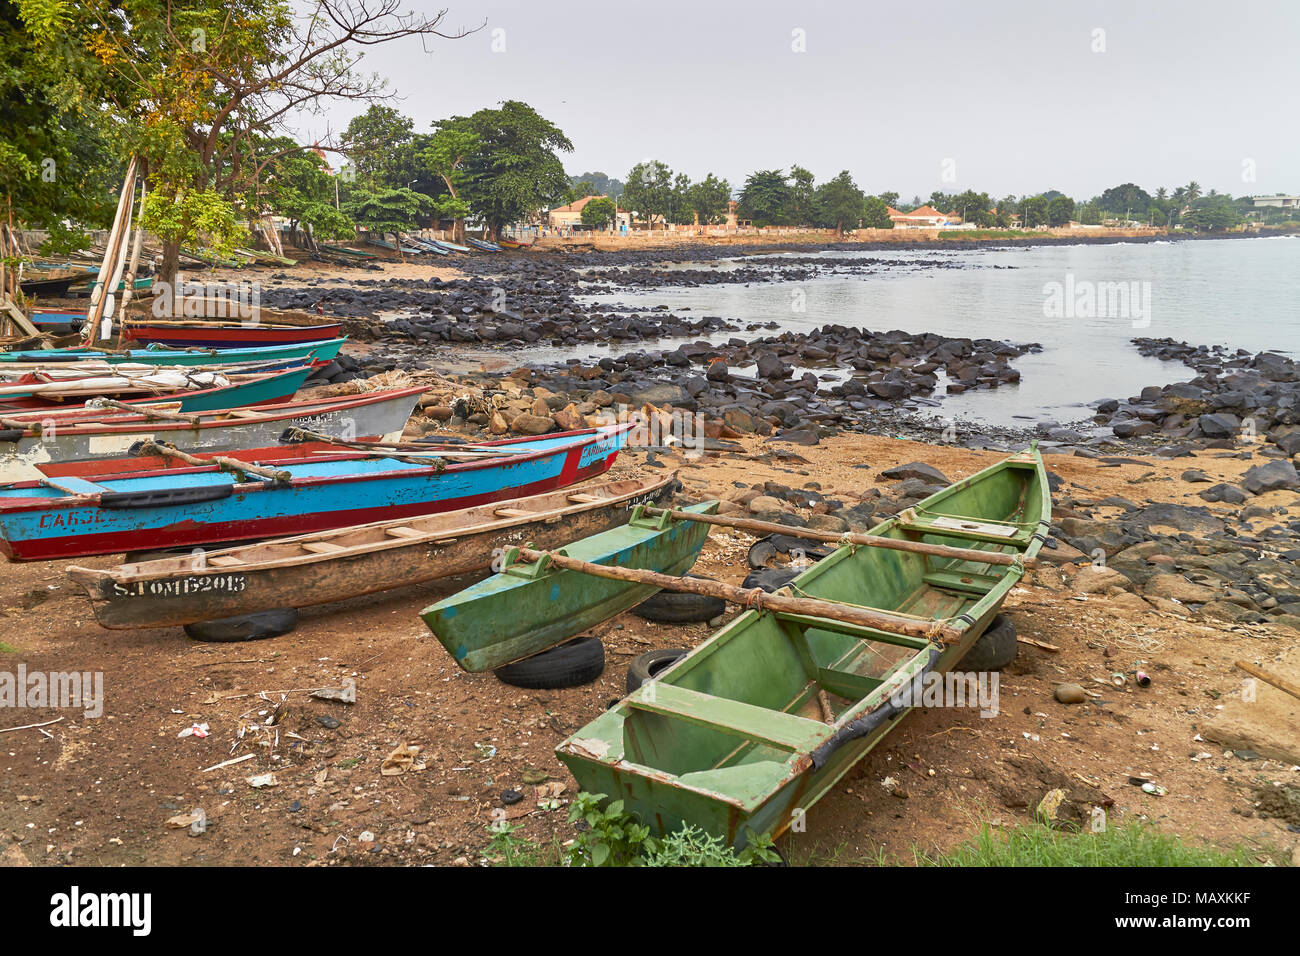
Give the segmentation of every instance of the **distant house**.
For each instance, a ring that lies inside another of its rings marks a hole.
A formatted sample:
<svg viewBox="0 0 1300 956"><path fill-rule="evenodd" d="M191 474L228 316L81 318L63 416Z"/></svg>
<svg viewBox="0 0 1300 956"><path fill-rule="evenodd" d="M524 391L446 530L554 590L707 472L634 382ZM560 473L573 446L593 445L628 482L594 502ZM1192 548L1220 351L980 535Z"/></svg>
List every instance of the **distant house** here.
<svg viewBox="0 0 1300 956"><path fill-rule="evenodd" d="M1252 197L1252 203L1255 208L1267 207L1280 208L1300 208L1300 196L1275 195L1271 196Z"/></svg>
<svg viewBox="0 0 1300 956"><path fill-rule="evenodd" d="M582 209L591 201L598 198L607 198L603 196L587 196L566 205L550 210L546 213L545 224L551 228L566 228L580 230L587 228L582 222L581 217ZM615 226L620 231L626 231L631 228L630 214L621 208L617 210Z"/></svg>
<svg viewBox="0 0 1300 956"><path fill-rule="evenodd" d="M905 213L891 207L887 207L888 215L893 222L895 228L938 228L950 224L955 217L940 212L930 205L923 205L918 209Z"/></svg>

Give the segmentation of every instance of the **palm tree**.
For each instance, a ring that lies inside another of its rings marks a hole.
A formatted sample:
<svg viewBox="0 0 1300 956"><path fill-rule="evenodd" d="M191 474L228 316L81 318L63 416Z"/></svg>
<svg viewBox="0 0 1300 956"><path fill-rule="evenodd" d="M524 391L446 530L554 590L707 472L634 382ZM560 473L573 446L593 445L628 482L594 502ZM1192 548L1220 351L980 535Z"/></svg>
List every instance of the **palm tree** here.
<svg viewBox="0 0 1300 956"><path fill-rule="evenodd" d="M1201 196L1201 188L1197 182L1191 180L1186 188L1186 200L1189 204Z"/></svg>
<svg viewBox="0 0 1300 956"><path fill-rule="evenodd" d="M1167 198L1168 192L1165 187L1159 187L1156 192L1155 197L1158 201L1164 202Z"/></svg>

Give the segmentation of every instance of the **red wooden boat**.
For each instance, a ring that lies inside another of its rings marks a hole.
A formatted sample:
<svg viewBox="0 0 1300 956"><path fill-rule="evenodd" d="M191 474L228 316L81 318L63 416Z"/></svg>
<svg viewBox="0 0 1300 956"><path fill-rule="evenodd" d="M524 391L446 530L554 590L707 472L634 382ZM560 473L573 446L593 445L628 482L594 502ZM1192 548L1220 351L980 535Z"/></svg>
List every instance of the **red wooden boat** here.
<svg viewBox="0 0 1300 956"><path fill-rule="evenodd" d="M266 323L218 323L198 321L175 321L155 320L127 323L122 330L122 339L147 344L154 343L177 347L233 348L260 345L278 345L299 344L339 338L341 327L339 323L309 325L297 325Z"/></svg>

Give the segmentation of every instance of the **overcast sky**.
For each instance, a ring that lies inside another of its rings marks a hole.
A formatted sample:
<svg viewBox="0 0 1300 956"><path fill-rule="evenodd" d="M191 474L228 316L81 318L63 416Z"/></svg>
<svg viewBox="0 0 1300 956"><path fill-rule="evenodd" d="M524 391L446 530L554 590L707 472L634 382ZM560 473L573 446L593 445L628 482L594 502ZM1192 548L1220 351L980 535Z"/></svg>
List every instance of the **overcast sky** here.
<svg viewBox="0 0 1300 956"><path fill-rule="evenodd" d="M1126 2L866 0L657 0L653 3L588 0L498 0L488 3L413 0L413 8L426 13L447 6L446 29L487 26L460 40L403 41L374 49L364 63L387 78L401 99L393 103L426 131L433 120L520 98L564 130L576 149L562 158L571 175L597 169L622 179L635 162L653 157L697 179L712 171L738 187L754 169L805 165L821 182L847 167L865 191L927 195L973 188L999 197L1057 188L1080 200L1130 180L1150 190L1190 182L1236 195L1300 191L1300 126L1295 115L1300 78L1300 1ZM340 130L359 108L344 102L328 112L328 125ZM304 137L322 135L326 121L315 117L300 126Z"/></svg>

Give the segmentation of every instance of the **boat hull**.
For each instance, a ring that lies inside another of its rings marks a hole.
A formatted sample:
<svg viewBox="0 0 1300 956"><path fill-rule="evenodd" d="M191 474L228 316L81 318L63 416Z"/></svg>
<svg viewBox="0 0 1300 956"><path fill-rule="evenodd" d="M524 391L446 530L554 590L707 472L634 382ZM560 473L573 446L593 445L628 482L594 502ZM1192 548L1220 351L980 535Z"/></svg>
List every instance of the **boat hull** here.
<svg viewBox="0 0 1300 956"><path fill-rule="evenodd" d="M68 574L88 592L98 623L107 628L163 627L277 608L323 604L451 576L489 570L496 549L525 542L547 549L627 523L635 505L668 503L678 485L674 475L648 482L608 482L582 489L600 500L575 504L564 491L506 502L512 509L530 512L525 516L498 518L496 505L411 521L418 536L387 536L392 522L202 554L198 570L176 572L177 565L190 566L190 559L162 560L105 571L71 568ZM351 554L311 553L302 543L349 548L351 541L362 541ZM238 563L224 565L233 555Z"/></svg>
<svg viewBox="0 0 1300 956"><path fill-rule="evenodd" d="M311 361L327 362L336 358L346 339L341 337L333 340L275 346L221 349L211 348L177 351L142 349L132 349L119 353L108 353L82 349L31 350L0 353L0 363L39 363L64 365L77 362L104 362L110 364L132 363L164 367L185 366L212 366L252 362Z"/></svg>
<svg viewBox="0 0 1300 956"><path fill-rule="evenodd" d="M611 466L631 426L618 426L527 441L498 443L527 453L441 467L408 464L389 457L354 454L262 463L291 473L290 482L277 484L262 480L239 481L216 467L184 468L110 476L98 482L80 476L0 486L0 547L11 560L41 560L287 536L460 509L554 490L603 473ZM182 504L161 500L171 494Z"/></svg>
<svg viewBox="0 0 1300 956"><path fill-rule="evenodd" d="M98 467L129 457L132 446L143 440L166 441L188 452L213 452L276 445L287 428L298 427L333 436L353 436L360 440L398 440L423 389L413 388L286 405L272 409L263 406L262 418L215 414L194 425L122 413L105 424L103 412L94 413L94 421L78 424L75 419L58 419L43 435L39 427L12 444L0 442L0 483L37 479L50 475L49 463L95 462Z"/></svg>
<svg viewBox="0 0 1300 956"><path fill-rule="evenodd" d="M288 401L304 383L313 369L309 366L258 376L226 386L124 399L126 404L176 404L180 412L196 412L243 407ZM6 410L23 412L40 411L59 413L69 410L90 411L82 402L68 405L38 398L26 398L11 401L0 407Z"/></svg>
<svg viewBox="0 0 1300 956"><path fill-rule="evenodd" d="M942 558L884 548L844 546L796 577L789 587L795 594L833 603L870 607L959 630L960 637L947 644L820 618L762 610L747 610L693 651L562 743L556 752L583 790L621 801L657 833L669 833L688 823L740 847L760 834L778 834L792 825L910 711L926 675L951 671L990 625L1008 593L1025 572L1022 564L994 565L974 557ZM1050 526L1050 497L1040 455L1035 450L1005 460L944 490L872 529L871 534L1033 558Z"/></svg>
<svg viewBox="0 0 1300 956"><path fill-rule="evenodd" d="M339 338L341 330L340 324L327 324L303 326L247 325L207 325L200 323L184 326L131 322L122 333L127 340L148 344L152 343L176 347L198 347L225 348L314 343Z"/></svg>
<svg viewBox="0 0 1300 956"><path fill-rule="evenodd" d="M658 591L654 586L636 585L561 569L544 569L534 576L538 565L518 564L425 609L420 616L459 666L472 673L490 670L554 647L638 604ZM643 518L639 510L625 526L578 540L561 550L565 555L594 563L646 569L669 574L685 574L696 562L709 530L703 523ZM687 508L698 513L714 513L719 503L715 501Z"/></svg>

